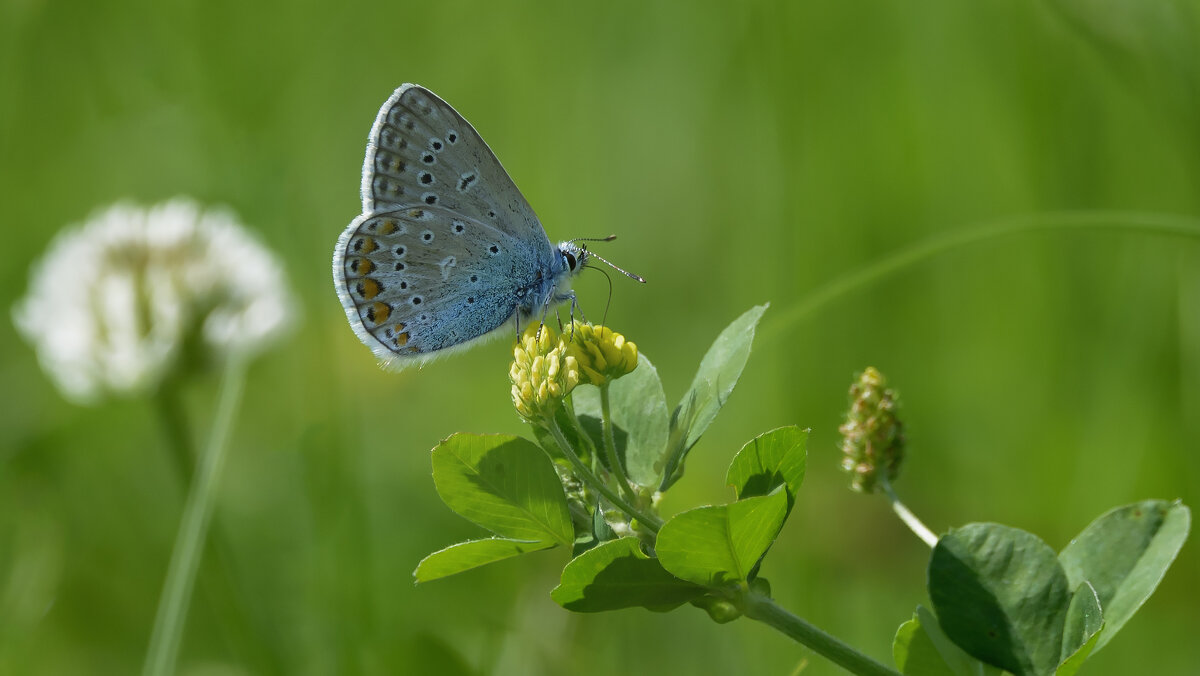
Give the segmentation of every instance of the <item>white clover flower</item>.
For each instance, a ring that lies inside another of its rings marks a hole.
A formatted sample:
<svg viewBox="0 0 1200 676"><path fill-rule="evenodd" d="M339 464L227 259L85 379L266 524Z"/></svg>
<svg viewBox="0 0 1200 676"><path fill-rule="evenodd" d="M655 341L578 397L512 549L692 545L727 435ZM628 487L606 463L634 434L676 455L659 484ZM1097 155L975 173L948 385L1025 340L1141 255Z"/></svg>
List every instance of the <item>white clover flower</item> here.
<svg viewBox="0 0 1200 676"><path fill-rule="evenodd" d="M296 310L280 262L225 211L204 210L189 199L179 198L150 208L118 203L96 214L81 227L68 229L56 237L46 255L34 266L27 295L17 303L13 313L16 327L36 349L42 366L66 397L85 404L107 393L136 394L154 388L176 363L185 344L201 346L217 359L258 352L285 329Z"/></svg>

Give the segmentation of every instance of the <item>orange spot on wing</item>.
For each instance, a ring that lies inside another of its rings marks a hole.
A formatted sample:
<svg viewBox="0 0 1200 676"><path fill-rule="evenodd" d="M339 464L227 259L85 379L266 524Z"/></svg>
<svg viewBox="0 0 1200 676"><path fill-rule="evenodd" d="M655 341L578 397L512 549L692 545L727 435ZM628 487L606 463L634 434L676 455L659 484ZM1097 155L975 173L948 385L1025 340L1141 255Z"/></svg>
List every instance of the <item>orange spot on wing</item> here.
<svg viewBox="0 0 1200 676"><path fill-rule="evenodd" d="M360 281L356 287L362 297L368 300L373 299L382 290L379 282L373 279L368 278Z"/></svg>
<svg viewBox="0 0 1200 676"><path fill-rule="evenodd" d="M391 307L385 303L381 302L376 302L368 309L368 318L376 324L381 324L387 321L391 311Z"/></svg>

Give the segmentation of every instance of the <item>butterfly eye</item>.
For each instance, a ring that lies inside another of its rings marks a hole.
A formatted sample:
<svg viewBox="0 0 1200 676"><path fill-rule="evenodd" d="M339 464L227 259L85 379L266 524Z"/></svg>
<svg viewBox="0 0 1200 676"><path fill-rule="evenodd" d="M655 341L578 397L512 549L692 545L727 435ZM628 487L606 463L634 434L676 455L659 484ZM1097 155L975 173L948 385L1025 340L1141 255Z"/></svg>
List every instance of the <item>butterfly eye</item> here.
<svg viewBox="0 0 1200 676"><path fill-rule="evenodd" d="M577 261L576 257L572 253L568 252L564 252L563 255L566 260L569 270L573 271L576 269Z"/></svg>

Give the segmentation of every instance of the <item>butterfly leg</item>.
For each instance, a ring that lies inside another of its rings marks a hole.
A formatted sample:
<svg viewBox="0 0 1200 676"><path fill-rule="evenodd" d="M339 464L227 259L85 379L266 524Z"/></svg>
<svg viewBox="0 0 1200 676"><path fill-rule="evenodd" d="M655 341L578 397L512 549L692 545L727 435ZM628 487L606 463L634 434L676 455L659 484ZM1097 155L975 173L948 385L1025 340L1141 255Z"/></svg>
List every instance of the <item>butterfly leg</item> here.
<svg viewBox="0 0 1200 676"><path fill-rule="evenodd" d="M563 294L556 294L547 300L547 305L560 303L564 301L570 301L570 314L569 316L572 327L572 339L574 330L574 319L575 313L578 308L577 296L573 290ZM581 319L583 317L582 312L580 312ZM560 331L561 329L561 318L560 320Z"/></svg>
<svg viewBox="0 0 1200 676"><path fill-rule="evenodd" d="M552 306L551 299L548 298L546 302L543 305L541 316L541 321L539 325L539 335L542 328L544 328L546 318L548 315L549 310ZM560 330L561 328L561 320L560 322ZM556 311L556 317L557 315L557 309Z"/></svg>
<svg viewBox="0 0 1200 676"><path fill-rule="evenodd" d="M556 301L570 301L570 319L573 324L575 315L578 311L578 313L583 323L589 323L579 304L578 299L574 291L571 291L555 298Z"/></svg>

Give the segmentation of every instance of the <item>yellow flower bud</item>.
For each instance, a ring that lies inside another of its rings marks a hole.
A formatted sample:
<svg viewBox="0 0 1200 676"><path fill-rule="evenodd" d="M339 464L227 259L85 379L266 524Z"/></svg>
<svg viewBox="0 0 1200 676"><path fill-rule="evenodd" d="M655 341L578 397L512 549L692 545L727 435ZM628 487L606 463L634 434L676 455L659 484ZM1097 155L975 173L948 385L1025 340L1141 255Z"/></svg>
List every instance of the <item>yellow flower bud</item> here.
<svg viewBox="0 0 1200 676"><path fill-rule="evenodd" d="M549 327L535 321L530 323L514 345L514 358L510 367L509 376L513 386L511 391L514 405L518 413L528 421L534 422L553 414L561 402L580 381L577 362L575 358L567 353L566 342Z"/></svg>
<svg viewBox="0 0 1200 676"><path fill-rule="evenodd" d="M574 322L563 334L571 337L567 346L567 353L576 360L581 381L585 383L600 386L629 373L638 365L637 348L635 344L626 340L624 336L613 331L607 327Z"/></svg>

